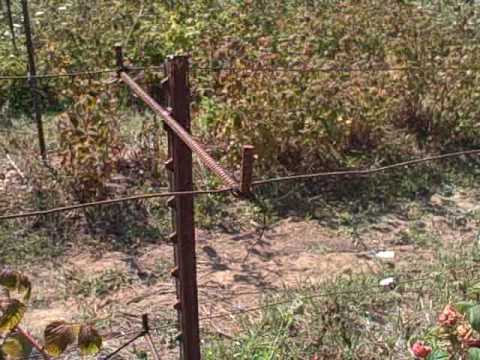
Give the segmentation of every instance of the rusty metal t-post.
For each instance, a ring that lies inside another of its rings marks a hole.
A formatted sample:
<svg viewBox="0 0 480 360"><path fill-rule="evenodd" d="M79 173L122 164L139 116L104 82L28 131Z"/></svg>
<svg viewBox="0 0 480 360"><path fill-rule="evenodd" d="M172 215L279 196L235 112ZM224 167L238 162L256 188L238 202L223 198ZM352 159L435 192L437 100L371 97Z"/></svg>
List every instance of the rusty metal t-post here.
<svg viewBox="0 0 480 360"><path fill-rule="evenodd" d="M40 101L38 96L36 72L35 58L31 27L27 0L22 0L23 19L26 38L26 45L28 57L29 81L31 90L33 110L35 120L37 127L38 136L40 152L43 161L46 162L47 156L41 112L40 105Z"/></svg>
<svg viewBox="0 0 480 360"><path fill-rule="evenodd" d="M174 253L176 266L172 274L176 278L177 288L177 303L174 307L177 311L181 333L179 337L181 360L200 360L198 301L196 264L193 196L177 196L168 202L174 213L173 223L174 227L171 239L175 248ZM172 116L186 131L190 133L190 96L188 84L188 59L182 55L168 59L166 66L169 88L169 97ZM167 127L169 143L169 159L166 166L173 174L171 178L171 191L189 191L193 190L192 152L178 136Z"/></svg>

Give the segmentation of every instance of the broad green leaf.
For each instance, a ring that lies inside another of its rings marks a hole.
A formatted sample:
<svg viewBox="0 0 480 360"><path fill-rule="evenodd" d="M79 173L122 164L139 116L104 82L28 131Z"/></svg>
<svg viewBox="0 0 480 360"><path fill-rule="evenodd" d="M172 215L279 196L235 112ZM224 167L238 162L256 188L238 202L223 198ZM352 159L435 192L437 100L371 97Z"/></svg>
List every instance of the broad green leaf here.
<svg viewBox="0 0 480 360"><path fill-rule="evenodd" d="M469 309L475 306L475 304L471 302L462 301L464 302L459 302L455 304L454 305L455 309L460 313L464 315L468 314Z"/></svg>
<svg viewBox="0 0 480 360"><path fill-rule="evenodd" d="M449 360L449 355L446 351L440 350L434 350L427 358L427 360Z"/></svg>
<svg viewBox="0 0 480 360"><path fill-rule="evenodd" d="M22 295L25 301L29 301L31 294L31 285L30 281L28 277L18 272L6 269L0 272L0 284L10 291L15 291Z"/></svg>
<svg viewBox="0 0 480 360"><path fill-rule="evenodd" d="M480 331L480 305L475 305L468 310L468 319L473 329L477 331Z"/></svg>
<svg viewBox="0 0 480 360"><path fill-rule="evenodd" d="M4 335L8 333L16 327L21 321L25 313L26 309L26 305L15 299L11 299L6 307L4 307L2 316L0 318L0 333L4 334Z"/></svg>
<svg viewBox="0 0 480 360"><path fill-rule="evenodd" d="M476 348L470 348L468 354L468 360L480 360L480 349Z"/></svg>
<svg viewBox="0 0 480 360"><path fill-rule="evenodd" d="M97 353L101 350L102 344L102 338L94 327L90 325L82 325L79 332L78 339L78 344L80 351L81 355L93 355Z"/></svg>
<svg viewBox="0 0 480 360"><path fill-rule="evenodd" d="M69 324L63 321L55 321L46 326L44 333L44 340L45 344L44 347L46 352L51 356L56 357L60 355L65 351L67 347L75 341L75 335L73 327Z"/></svg>
<svg viewBox="0 0 480 360"><path fill-rule="evenodd" d="M25 337L18 333L15 333L7 338L1 346L1 350L5 358L12 360L16 360L27 359L30 355L32 351L32 346Z"/></svg>

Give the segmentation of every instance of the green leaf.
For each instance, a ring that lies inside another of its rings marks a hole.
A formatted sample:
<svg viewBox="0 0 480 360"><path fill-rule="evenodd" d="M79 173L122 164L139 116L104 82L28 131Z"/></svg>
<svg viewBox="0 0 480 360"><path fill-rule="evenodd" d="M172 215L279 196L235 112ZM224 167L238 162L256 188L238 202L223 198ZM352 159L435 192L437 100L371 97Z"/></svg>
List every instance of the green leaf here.
<svg viewBox="0 0 480 360"><path fill-rule="evenodd" d="M480 305L475 305L468 310L467 317L473 329L477 331L480 331Z"/></svg>
<svg viewBox="0 0 480 360"><path fill-rule="evenodd" d="M31 285L30 281L28 277L18 272L6 269L5 269L0 272L0 284L10 291L14 291L22 295L25 301L29 301L31 294Z"/></svg>
<svg viewBox="0 0 480 360"><path fill-rule="evenodd" d="M85 356L86 355L94 355L98 353L101 349L102 345L102 338L94 327L90 325L82 325L79 332L78 339L78 344L80 351L81 355Z"/></svg>
<svg viewBox="0 0 480 360"><path fill-rule="evenodd" d="M446 351L440 350L434 350L427 358L427 360L449 360L449 355Z"/></svg>
<svg viewBox="0 0 480 360"><path fill-rule="evenodd" d="M11 299L8 304L3 310L3 314L0 318L0 333L4 334L4 335L8 333L16 327L21 321L25 313L26 309L26 305L15 299Z"/></svg>
<svg viewBox="0 0 480 360"><path fill-rule="evenodd" d="M480 360L480 349L478 348L470 348L468 354L468 360Z"/></svg>
<svg viewBox="0 0 480 360"><path fill-rule="evenodd" d="M3 356L11 360L19 360L29 358L32 351L32 346L28 340L25 337L18 333L15 333L8 337L4 342L1 347L1 352L6 356Z"/></svg>
<svg viewBox="0 0 480 360"><path fill-rule="evenodd" d="M46 326L44 333L44 340L45 344L44 347L46 352L50 355L54 357L61 355L65 351L67 347L75 341L75 333L73 327L69 324L63 321L55 321Z"/></svg>
<svg viewBox="0 0 480 360"><path fill-rule="evenodd" d="M462 301L464 302L459 302L455 304L454 303L454 308L460 313L464 315L468 314L469 309L475 306L475 304L471 302Z"/></svg>

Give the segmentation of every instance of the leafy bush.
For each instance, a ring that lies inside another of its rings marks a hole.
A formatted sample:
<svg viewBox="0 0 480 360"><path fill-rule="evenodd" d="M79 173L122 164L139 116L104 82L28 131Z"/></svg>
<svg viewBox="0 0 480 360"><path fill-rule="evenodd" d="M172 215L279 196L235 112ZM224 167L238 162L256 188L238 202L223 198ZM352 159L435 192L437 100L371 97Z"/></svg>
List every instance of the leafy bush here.
<svg viewBox="0 0 480 360"><path fill-rule="evenodd" d="M195 94L194 115L200 124L198 128L205 142L218 144L218 154L231 164L238 164L240 144L248 142L255 145L260 156L258 166L262 171L283 172L327 167L354 166L373 159L387 161L425 151L438 151L478 145L480 100L478 66L478 14L476 6L455 2L434 2L400 1L392 3L377 0L308 2L291 0L279 4L270 2L201 0L182 2L116 0L106 6L100 2L80 1L41 1L31 4L39 66L42 72L57 72L114 66L113 44L123 43L128 62L136 64L161 64L167 55L186 52L191 54L193 87ZM11 58L10 39L6 35L0 41L0 71L21 73L25 67L21 57ZM2 84L6 94L15 94L26 89ZM56 92L72 86L69 80L55 82ZM373 69L389 67L400 70L378 71ZM364 70L360 71L340 71L344 68ZM5 21L0 30L8 32ZM331 67L339 71L321 71ZM15 20L21 19L17 8Z"/></svg>
<svg viewBox="0 0 480 360"><path fill-rule="evenodd" d="M121 148L115 114L116 98L97 83L91 82L79 82L69 95L75 103L60 116L59 127L59 143L62 150L62 168L69 182L67 186L71 187L78 200L84 202L105 198L107 194L106 184L114 172L115 158L120 152ZM82 89L88 89L87 93Z"/></svg>

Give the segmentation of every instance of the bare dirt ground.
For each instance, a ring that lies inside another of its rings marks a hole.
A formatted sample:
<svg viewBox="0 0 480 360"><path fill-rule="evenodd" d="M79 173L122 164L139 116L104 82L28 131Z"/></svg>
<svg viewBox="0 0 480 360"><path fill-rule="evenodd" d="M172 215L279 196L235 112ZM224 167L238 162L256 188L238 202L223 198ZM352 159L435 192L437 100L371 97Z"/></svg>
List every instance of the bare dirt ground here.
<svg viewBox="0 0 480 360"><path fill-rule="evenodd" d="M448 196L435 195L426 200L408 202L398 211L384 214L352 230L349 226L333 226L323 219L309 220L292 216L281 219L263 231L254 228L234 234L197 230L197 252L199 295L201 326L203 331L231 338L239 328L235 317L228 314L258 306L266 295L317 284L329 279L341 277L350 277L354 274L377 274L385 265L400 270L419 260L427 262L432 259L436 248L452 244L477 241L478 197L470 191L459 189ZM103 331L107 333L107 348L113 348L124 340L121 336L140 328L140 314L150 313L152 326L160 328L156 333L161 352L168 358L175 358L175 294L170 272L173 267L173 248L160 238L157 243L145 244L133 254L126 251L100 251L87 245L69 249L66 254L50 261L31 265L28 270L34 285L33 300L23 325L39 337L49 321L60 320L97 319ZM0 175L0 192L7 196L13 187L17 190L23 184L21 171L6 160ZM140 344L125 351L124 358L130 358L146 345ZM381 251L389 251L388 256L379 256Z"/></svg>
<svg viewBox="0 0 480 360"><path fill-rule="evenodd" d="M265 294L320 283L327 279L361 273L376 273L386 262L397 269L407 268L412 261L429 261L433 255L433 248L421 246L428 242L435 242L439 245L455 242L476 241L475 216L469 216L477 211L476 202L466 193L459 192L448 198L435 195L420 209L417 203L409 205L402 214L387 214L374 224L364 227L355 239L342 229L332 229L321 225L319 221L290 218L283 219L266 230L262 236L255 230L232 235L197 230L198 275L200 310L201 318L226 314L258 305ZM36 333L52 320L78 318L78 314L107 320L113 334L120 334L139 327L139 316L143 313L153 314L155 325L164 326L176 318L171 306L175 303L174 288L170 278L173 251L170 245L160 242L143 247L139 255L134 257L124 252L87 253L88 249L74 250L63 258L52 261L54 265L33 267L32 274L36 288L33 308L25 320L25 325ZM220 319L203 320L201 326L206 331L230 337L238 330L234 317L228 316ZM174 355L171 337L176 333L171 329L159 333L162 353ZM392 251L387 259L377 255L382 250Z"/></svg>

